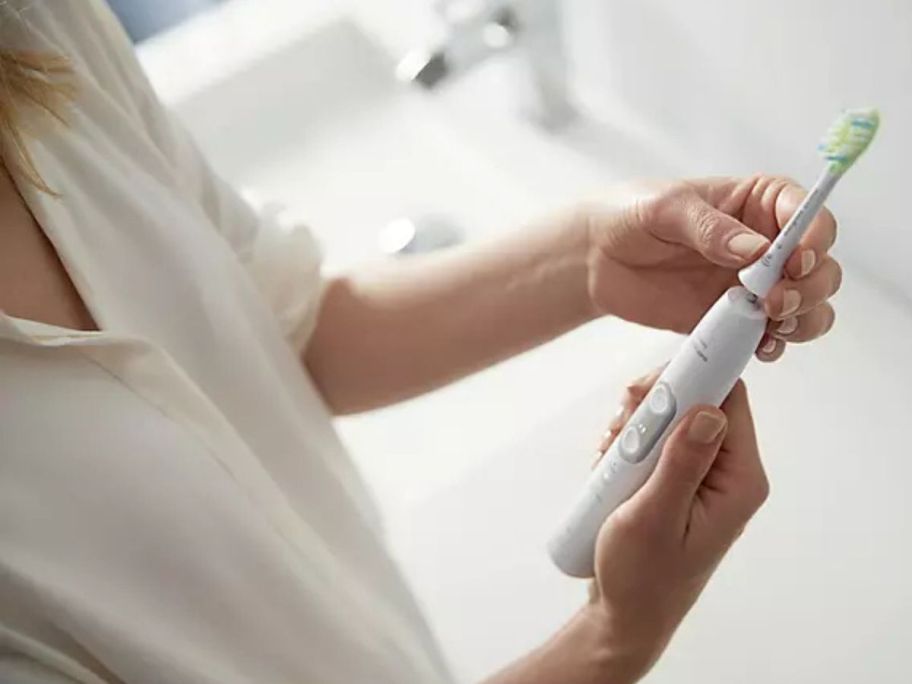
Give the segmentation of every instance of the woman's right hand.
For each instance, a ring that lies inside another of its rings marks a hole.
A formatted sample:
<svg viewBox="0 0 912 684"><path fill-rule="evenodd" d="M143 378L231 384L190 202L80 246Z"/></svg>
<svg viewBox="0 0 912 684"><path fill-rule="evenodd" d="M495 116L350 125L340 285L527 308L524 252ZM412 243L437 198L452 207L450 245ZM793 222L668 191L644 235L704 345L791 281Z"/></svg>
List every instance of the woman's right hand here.
<svg viewBox="0 0 912 684"><path fill-rule="evenodd" d="M720 560L767 497L769 488L760 458L745 386L739 382L721 408L696 407L686 415L666 442L654 473L640 490L611 515L601 530L596 549L596 574L590 608L602 625L606 648L611 652L616 674L625 681L634 682L650 669L703 589ZM657 379L658 372L629 385L625 400L599 451L604 451Z"/></svg>

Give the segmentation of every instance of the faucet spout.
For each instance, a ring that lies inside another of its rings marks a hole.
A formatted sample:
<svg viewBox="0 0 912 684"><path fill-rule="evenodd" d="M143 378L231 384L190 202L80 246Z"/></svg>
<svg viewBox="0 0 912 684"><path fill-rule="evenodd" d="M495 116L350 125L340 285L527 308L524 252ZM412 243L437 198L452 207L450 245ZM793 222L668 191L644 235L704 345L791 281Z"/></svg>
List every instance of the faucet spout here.
<svg viewBox="0 0 912 684"><path fill-rule="evenodd" d="M435 88L445 82L451 74L451 66L445 49L439 48L431 51L419 50L410 53L402 59L397 68L397 79L419 85L429 90Z"/></svg>
<svg viewBox="0 0 912 684"><path fill-rule="evenodd" d="M516 84L520 108L527 118L548 129L559 128L576 117L568 84L568 67L560 13L557 0L440 0L437 5L446 23L446 38L431 50L417 50L406 55L397 68L397 76L402 80L429 89L440 87L501 53L511 53L517 63Z"/></svg>

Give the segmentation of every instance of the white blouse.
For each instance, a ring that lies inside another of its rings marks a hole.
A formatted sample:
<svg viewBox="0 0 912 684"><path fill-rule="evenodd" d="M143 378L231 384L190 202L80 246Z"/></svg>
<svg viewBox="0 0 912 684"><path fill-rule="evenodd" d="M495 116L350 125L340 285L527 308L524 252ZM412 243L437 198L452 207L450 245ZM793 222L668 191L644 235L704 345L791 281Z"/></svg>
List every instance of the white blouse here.
<svg viewBox="0 0 912 684"><path fill-rule="evenodd" d="M0 683L60 682L90 684L432 684L450 681L441 655L383 542L377 512L333 429L330 416L297 357L314 323L321 282L318 252L307 229L259 217L211 172L183 131L161 108L132 54L132 47L102 0L5 0L0 8L0 45L65 53L77 69L79 93L65 127L42 122L29 146L46 181L62 195L58 199L23 186L22 192L103 332L78 332L0 315Z"/></svg>

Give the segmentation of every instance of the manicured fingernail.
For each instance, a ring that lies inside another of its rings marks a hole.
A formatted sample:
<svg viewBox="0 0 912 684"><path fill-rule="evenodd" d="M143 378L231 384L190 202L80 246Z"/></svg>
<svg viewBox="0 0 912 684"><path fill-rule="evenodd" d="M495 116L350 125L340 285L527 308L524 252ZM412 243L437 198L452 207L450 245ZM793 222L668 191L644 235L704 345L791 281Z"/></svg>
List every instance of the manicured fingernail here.
<svg viewBox="0 0 912 684"><path fill-rule="evenodd" d="M595 454L591 463L591 468L593 469L597 466L604 455L604 451L600 450L595 453Z"/></svg>
<svg viewBox="0 0 912 684"><path fill-rule="evenodd" d="M777 346L777 341L773 338L769 338L766 343L761 346L761 352L768 354L772 354L775 350Z"/></svg>
<svg viewBox="0 0 912 684"><path fill-rule="evenodd" d="M791 335L798 329L799 323L797 317L791 317L784 320L778 327L776 332L780 335L785 336Z"/></svg>
<svg viewBox="0 0 912 684"><path fill-rule="evenodd" d="M817 260L816 253L812 250L804 250L801 255L800 260L800 273L799 277L804 277L808 275L814 267Z"/></svg>
<svg viewBox="0 0 912 684"><path fill-rule="evenodd" d="M695 416L688 430L688 437L690 441L699 444L712 444L718 437L725 426L725 419L718 414L707 411L702 411Z"/></svg>
<svg viewBox="0 0 912 684"><path fill-rule="evenodd" d="M729 239L727 246L728 250L736 257L743 260L749 259L757 255L760 251L768 246L768 240L757 234L753 233L739 233Z"/></svg>
<svg viewBox="0 0 912 684"><path fill-rule="evenodd" d="M786 317L791 315L798 311L801 304L801 295L797 290L789 289L784 292L783 299L782 308L780 312L781 316Z"/></svg>

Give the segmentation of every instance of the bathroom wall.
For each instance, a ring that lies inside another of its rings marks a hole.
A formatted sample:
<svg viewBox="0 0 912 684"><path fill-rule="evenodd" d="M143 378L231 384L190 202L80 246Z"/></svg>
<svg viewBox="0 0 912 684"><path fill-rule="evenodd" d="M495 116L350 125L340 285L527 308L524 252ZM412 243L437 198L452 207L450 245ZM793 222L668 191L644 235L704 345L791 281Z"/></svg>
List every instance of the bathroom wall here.
<svg viewBox="0 0 912 684"><path fill-rule="evenodd" d="M845 106L874 105L882 109L883 125L879 140L830 202L841 222L840 253L845 260L856 262L912 302L912 271L907 266L912 250L906 199L912 149L912 3L907 0L871 0L861 3L844 0L767 0L760 2L721 0L567 0L568 32L577 73L607 115L636 119L667 141L688 160L687 174L749 173L760 170L785 173L810 184L819 167L812 147L836 111Z"/></svg>

